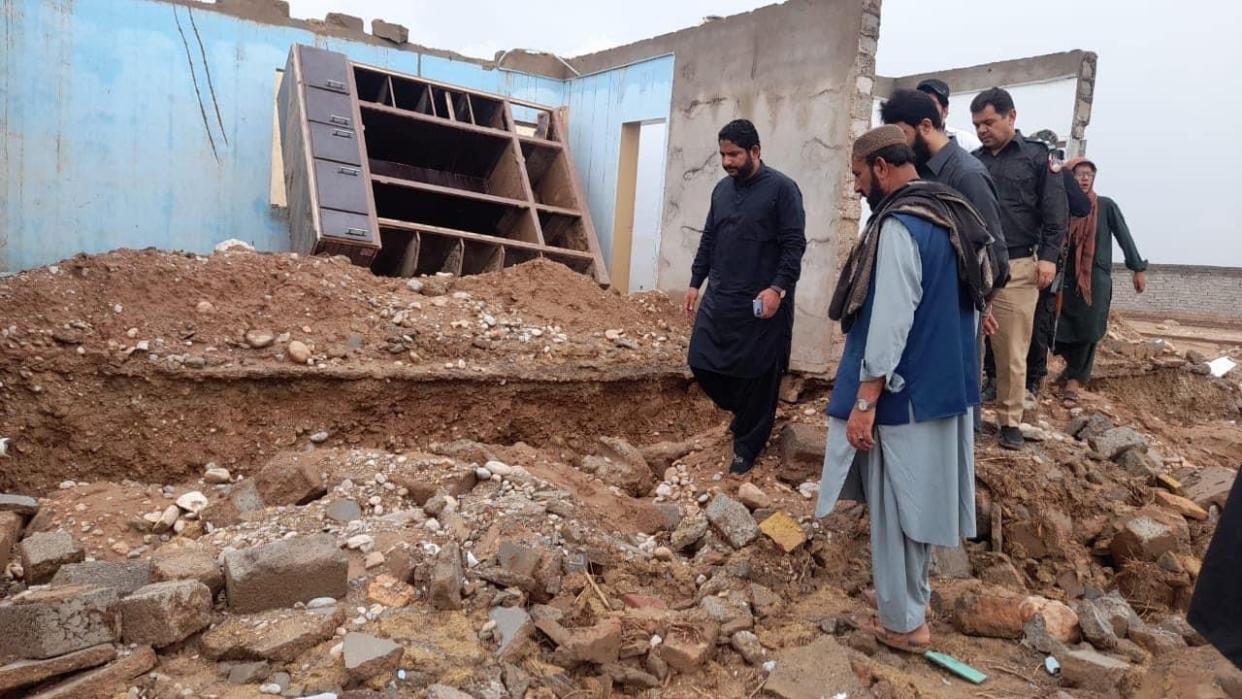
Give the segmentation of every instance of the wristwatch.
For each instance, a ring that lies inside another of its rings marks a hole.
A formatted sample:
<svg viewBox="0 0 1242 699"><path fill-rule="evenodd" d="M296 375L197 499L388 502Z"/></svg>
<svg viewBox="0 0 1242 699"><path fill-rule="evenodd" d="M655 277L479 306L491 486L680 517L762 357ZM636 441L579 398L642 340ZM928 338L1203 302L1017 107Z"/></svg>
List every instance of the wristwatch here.
<svg viewBox="0 0 1242 699"><path fill-rule="evenodd" d="M779 298L783 300L786 296L786 290L776 286L770 286L769 288L774 291L778 293Z"/></svg>
<svg viewBox="0 0 1242 699"><path fill-rule="evenodd" d="M874 409L877 403L866 400L863 398L858 398L855 407L860 412L868 412Z"/></svg>

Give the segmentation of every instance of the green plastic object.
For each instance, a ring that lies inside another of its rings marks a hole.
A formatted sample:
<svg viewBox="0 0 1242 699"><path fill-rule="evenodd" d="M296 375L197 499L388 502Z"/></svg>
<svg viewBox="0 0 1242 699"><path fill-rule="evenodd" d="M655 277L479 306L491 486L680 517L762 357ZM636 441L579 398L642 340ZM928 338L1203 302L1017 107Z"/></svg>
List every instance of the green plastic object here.
<svg viewBox="0 0 1242 699"><path fill-rule="evenodd" d="M943 668L962 678L976 685L980 684L987 679L987 675L949 655L929 650L924 653L924 657L933 664Z"/></svg>

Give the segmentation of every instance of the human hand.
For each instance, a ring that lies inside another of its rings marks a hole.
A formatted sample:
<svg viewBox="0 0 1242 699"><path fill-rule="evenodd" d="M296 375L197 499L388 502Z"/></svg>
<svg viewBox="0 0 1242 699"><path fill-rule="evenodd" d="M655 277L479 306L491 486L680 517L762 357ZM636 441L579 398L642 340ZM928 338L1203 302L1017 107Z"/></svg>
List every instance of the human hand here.
<svg viewBox="0 0 1242 699"><path fill-rule="evenodd" d="M757 298L763 303L763 313L760 317L763 319L770 319L775 315L781 303L781 299L779 293L770 287L760 292Z"/></svg>
<svg viewBox="0 0 1242 699"><path fill-rule="evenodd" d="M686 291L683 309L688 318L693 318L696 311L697 302L699 295L699 289L691 288Z"/></svg>
<svg viewBox="0 0 1242 699"><path fill-rule="evenodd" d="M1039 261L1037 264L1037 287L1042 290L1048 288L1054 280L1056 269L1055 263L1050 261Z"/></svg>
<svg viewBox="0 0 1242 699"><path fill-rule="evenodd" d="M875 415L875 409L864 412L854 408L851 413L846 425L847 439L852 446L861 451L870 451L874 446L874 438L873 434Z"/></svg>
<svg viewBox="0 0 1242 699"><path fill-rule="evenodd" d="M1140 294L1144 293L1146 285L1146 279L1144 271L1133 272L1133 285L1136 293Z"/></svg>
<svg viewBox="0 0 1242 699"><path fill-rule="evenodd" d="M982 331L985 336L994 336L999 329L999 323L993 313L990 303L985 309L982 318Z"/></svg>

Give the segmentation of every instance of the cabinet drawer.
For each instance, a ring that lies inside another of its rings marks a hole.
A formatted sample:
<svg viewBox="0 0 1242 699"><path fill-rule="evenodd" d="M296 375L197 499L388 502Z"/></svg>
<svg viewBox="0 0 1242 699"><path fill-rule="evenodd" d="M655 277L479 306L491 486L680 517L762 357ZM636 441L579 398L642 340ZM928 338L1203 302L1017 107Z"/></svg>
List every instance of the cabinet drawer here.
<svg viewBox="0 0 1242 699"><path fill-rule="evenodd" d="M364 214L345 212L321 208L320 212L321 232L323 237L346 240L360 244L373 244L374 237L370 229L369 218Z"/></svg>
<svg viewBox="0 0 1242 699"><path fill-rule="evenodd" d="M309 123L312 157L319 159L325 159L347 164L361 165L361 156L356 132L352 129L319 123Z"/></svg>
<svg viewBox="0 0 1242 699"><path fill-rule="evenodd" d="M305 102L307 121L348 128L355 128L351 101L348 95L323 89L308 86L306 90Z"/></svg>
<svg viewBox="0 0 1242 699"><path fill-rule="evenodd" d="M348 71L349 67L345 55L307 46L299 46L302 71L302 79L305 85L347 94L349 93Z"/></svg>
<svg viewBox="0 0 1242 699"><path fill-rule="evenodd" d="M368 212L367 200L368 186L360 167L325 160L315 159L315 168L316 190L318 194L318 202L321 207L364 214Z"/></svg>

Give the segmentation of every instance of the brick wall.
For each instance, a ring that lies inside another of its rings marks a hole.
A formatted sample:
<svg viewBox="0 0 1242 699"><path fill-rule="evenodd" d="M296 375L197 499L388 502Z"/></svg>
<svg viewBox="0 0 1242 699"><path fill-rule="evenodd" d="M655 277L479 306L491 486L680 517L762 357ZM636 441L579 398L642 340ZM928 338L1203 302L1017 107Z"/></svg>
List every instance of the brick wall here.
<svg viewBox="0 0 1242 699"><path fill-rule="evenodd" d="M1147 271L1147 286L1144 295L1135 294L1130 278L1130 272L1121 265L1115 265L1113 272L1113 308L1128 313L1152 317L1223 322L1242 322L1242 268L1176 265L1151 265Z"/></svg>

